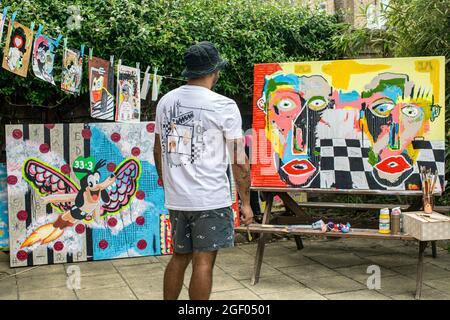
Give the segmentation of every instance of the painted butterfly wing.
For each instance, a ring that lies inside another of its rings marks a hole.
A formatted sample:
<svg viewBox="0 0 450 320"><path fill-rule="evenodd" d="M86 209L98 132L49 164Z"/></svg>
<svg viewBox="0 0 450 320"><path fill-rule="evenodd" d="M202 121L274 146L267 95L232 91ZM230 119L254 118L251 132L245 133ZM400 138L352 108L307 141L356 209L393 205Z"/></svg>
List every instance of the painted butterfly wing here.
<svg viewBox="0 0 450 320"><path fill-rule="evenodd" d="M110 201L103 205L103 214L108 213L117 213L125 207L130 203L132 198L135 194L137 190L138 186L138 181L140 177L141 169L140 165L137 160L133 159L129 159L124 162L117 168L115 172L116 180L114 184L109 188L108 193L110 197Z"/></svg>
<svg viewBox="0 0 450 320"><path fill-rule="evenodd" d="M26 161L23 167L24 174L27 181L41 196L60 194L76 194L79 190L78 186L69 178L67 177L58 170L51 167L51 166L36 159L31 158ZM66 202L64 203L51 203L58 211L64 212L70 209L74 204Z"/></svg>

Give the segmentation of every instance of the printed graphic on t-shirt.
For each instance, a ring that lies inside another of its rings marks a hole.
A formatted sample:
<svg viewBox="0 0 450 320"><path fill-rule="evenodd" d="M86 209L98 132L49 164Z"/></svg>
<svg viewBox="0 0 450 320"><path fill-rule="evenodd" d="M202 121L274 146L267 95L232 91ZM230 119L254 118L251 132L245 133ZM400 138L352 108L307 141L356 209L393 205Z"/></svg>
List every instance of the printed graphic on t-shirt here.
<svg viewBox="0 0 450 320"><path fill-rule="evenodd" d="M195 108L184 106L178 101L171 107L164 107L161 121L162 127L161 138L162 146L162 150L169 166L178 166L196 163L201 158L201 154L204 149L203 137L204 129L201 124L201 120L197 120L200 116L201 112L206 110L199 108Z"/></svg>

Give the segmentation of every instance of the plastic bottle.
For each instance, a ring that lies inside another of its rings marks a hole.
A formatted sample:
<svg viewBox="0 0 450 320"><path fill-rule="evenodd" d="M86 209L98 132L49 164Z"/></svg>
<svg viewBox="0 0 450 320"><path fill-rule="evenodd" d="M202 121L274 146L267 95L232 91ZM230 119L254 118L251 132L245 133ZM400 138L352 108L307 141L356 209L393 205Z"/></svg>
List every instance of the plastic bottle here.
<svg viewBox="0 0 450 320"><path fill-rule="evenodd" d="M400 234L401 232L400 219L401 221L401 211L400 207L395 207L397 208L393 208L391 212L391 228L392 234Z"/></svg>
<svg viewBox="0 0 450 320"><path fill-rule="evenodd" d="M379 222L379 233L385 234L389 234L391 232L390 227L390 219L389 208L382 208L384 209L380 209Z"/></svg>

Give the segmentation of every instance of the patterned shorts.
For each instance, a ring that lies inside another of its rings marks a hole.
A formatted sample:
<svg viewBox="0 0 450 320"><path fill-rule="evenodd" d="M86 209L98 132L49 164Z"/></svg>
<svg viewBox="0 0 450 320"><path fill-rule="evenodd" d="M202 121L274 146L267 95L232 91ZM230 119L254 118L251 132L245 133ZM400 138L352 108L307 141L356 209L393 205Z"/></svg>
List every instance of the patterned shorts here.
<svg viewBox="0 0 450 320"><path fill-rule="evenodd" d="M187 211L169 210L170 214L170 219L172 226L172 231L173 251L176 253L187 253L209 251L215 251L221 248L233 247L234 243L234 222L233 213L231 207L201 211Z"/></svg>

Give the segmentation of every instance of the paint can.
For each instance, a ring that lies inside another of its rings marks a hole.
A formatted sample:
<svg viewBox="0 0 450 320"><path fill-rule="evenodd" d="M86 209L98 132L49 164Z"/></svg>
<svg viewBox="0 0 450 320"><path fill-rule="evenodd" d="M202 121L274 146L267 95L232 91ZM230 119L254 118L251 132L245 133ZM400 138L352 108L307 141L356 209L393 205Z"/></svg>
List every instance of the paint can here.
<svg viewBox="0 0 450 320"><path fill-rule="evenodd" d="M401 219L401 211L400 207L396 207L392 209L391 214L391 230L393 234L400 234L401 230L401 225L400 227Z"/></svg>
<svg viewBox="0 0 450 320"><path fill-rule="evenodd" d="M382 208L384 209L380 209L379 222L379 233L385 234L389 234L391 232L390 227L390 219L389 208Z"/></svg>

